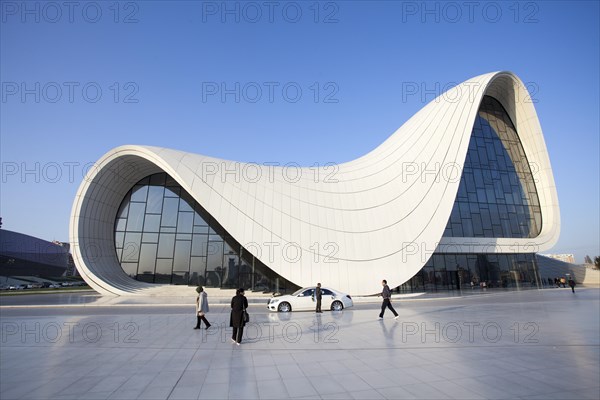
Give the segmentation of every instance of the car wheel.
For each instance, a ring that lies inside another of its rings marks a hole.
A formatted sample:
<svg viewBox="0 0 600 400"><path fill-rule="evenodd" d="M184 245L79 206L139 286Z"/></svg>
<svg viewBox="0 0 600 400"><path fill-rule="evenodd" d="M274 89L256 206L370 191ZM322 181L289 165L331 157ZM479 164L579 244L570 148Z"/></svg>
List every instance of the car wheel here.
<svg viewBox="0 0 600 400"><path fill-rule="evenodd" d="M334 301L331 306L331 310L334 311L340 311L344 309L342 302L338 301Z"/></svg>
<svg viewBox="0 0 600 400"><path fill-rule="evenodd" d="M286 302L283 302L279 304L278 309L279 312L291 312L292 310L291 306L290 304Z"/></svg>

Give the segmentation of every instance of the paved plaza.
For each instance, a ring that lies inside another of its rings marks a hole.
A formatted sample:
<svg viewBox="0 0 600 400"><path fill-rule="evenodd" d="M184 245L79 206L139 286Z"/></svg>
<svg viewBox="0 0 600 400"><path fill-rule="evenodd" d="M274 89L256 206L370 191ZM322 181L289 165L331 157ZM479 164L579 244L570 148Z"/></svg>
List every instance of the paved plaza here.
<svg viewBox="0 0 600 400"><path fill-rule="evenodd" d="M314 399L600 399L600 291L596 288L577 288L576 294L563 288L514 292L489 292L485 294L445 298L424 296L394 301L399 317L396 321L388 310L383 320L378 320L379 304L375 302L356 303L355 307L340 312L275 314L266 311L266 299L256 299L250 306L251 323L246 327L244 343L238 347L230 341L229 306L215 299L207 316L213 326L208 330L194 330L193 298L188 306L173 302L161 305L157 300L108 299L91 294L20 296L1 296L0 399L11 399Z"/></svg>

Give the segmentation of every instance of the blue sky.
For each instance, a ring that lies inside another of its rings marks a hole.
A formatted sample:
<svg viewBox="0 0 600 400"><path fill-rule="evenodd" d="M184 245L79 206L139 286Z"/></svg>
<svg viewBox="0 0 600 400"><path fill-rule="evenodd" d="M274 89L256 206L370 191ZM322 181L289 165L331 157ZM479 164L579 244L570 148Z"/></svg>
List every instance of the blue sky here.
<svg viewBox="0 0 600 400"><path fill-rule="evenodd" d="M542 125L558 190L562 219L561 238L551 252L574 253L579 263L585 255L600 255L599 176L599 82L600 14L598 1L486 2L345 2L205 2L195 1L87 2L41 2L1 1L0 70L2 93L0 116L2 179L0 211L5 228L47 239L68 240L68 225L72 201L87 167L110 149L123 144L148 144L241 161L317 164L348 161L372 150L443 89L478 75L499 70L512 70L529 86Z"/></svg>

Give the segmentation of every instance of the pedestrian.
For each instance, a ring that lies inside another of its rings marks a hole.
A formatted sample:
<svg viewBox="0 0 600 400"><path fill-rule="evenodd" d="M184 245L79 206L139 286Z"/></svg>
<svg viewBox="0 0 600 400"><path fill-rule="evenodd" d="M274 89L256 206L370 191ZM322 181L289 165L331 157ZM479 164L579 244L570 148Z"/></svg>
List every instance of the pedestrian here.
<svg viewBox="0 0 600 400"><path fill-rule="evenodd" d="M322 296L321 283L317 283L317 285L314 293L314 297L316 301L316 313L322 313L321 308Z"/></svg>
<svg viewBox="0 0 600 400"><path fill-rule="evenodd" d="M241 343L243 334L243 329L246 322L246 310L248 306L248 302L246 297L244 295L244 290L245 289L241 288L236 291L236 296L233 297L231 301L231 306L230 325L233 329L233 332L231 340L238 345Z"/></svg>
<svg viewBox="0 0 600 400"><path fill-rule="evenodd" d="M381 320L387 307L391 310L395 317L393 318L398 319L398 314L395 310L391 304L391 292L388 285L386 280L383 280L382 283L383 289L381 293L381 295L383 298L383 302L381 308L381 314L380 312L379 317Z"/></svg>
<svg viewBox="0 0 600 400"><path fill-rule="evenodd" d="M571 277L569 277L568 285L571 287L573 293L575 293L574 289L576 284L573 278Z"/></svg>
<svg viewBox="0 0 600 400"><path fill-rule="evenodd" d="M554 278L554 282L557 288L561 287L560 286L559 283L559 279L560 278L556 277Z"/></svg>
<svg viewBox="0 0 600 400"><path fill-rule="evenodd" d="M563 288L566 288L566 281L565 277L561 277L560 280L560 282Z"/></svg>
<svg viewBox="0 0 600 400"><path fill-rule="evenodd" d="M207 293L204 291L202 286L198 286L196 289L198 295L196 299L196 307L197 323L194 329L201 329L201 321L203 321L207 330L211 325L206 318L205 314L209 312L209 308L207 296Z"/></svg>

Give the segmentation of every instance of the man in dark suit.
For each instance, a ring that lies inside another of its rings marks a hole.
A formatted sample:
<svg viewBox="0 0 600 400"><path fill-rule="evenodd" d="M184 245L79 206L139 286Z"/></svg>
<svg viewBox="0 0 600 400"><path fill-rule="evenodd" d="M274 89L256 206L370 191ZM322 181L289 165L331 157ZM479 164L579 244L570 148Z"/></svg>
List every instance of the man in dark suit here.
<svg viewBox="0 0 600 400"><path fill-rule="evenodd" d="M231 305L230 326L233 328L233 332L231 340L239 346L242 340L243 330L245 324L244 319L245 310L247 309L248 305L247 299L244 295L244 290L245 289L241 288L236 291L236 296L233 297L231 301Z"/></svg>
<svg viewBox="0 0 600 400"><path fill-rule="evenodd" d="M382 283L383 289L381 295L383 298L383 302L381 308L381 312L379 315L379 319L383 319L384 311L385 313L386 308L389 308L391 310L395 317L393 318L398 319L398 314L395 310L391 304L391 291L388 285L386 280L383 280Z"/></svg>
<svg viewBox="0 0 600 400"><path fill-rule="evenodd" d="M321 287L321 283L318 283L315 290L314 295L316 302L316 313L322 313L321 309L322 293Z"/></svg>

